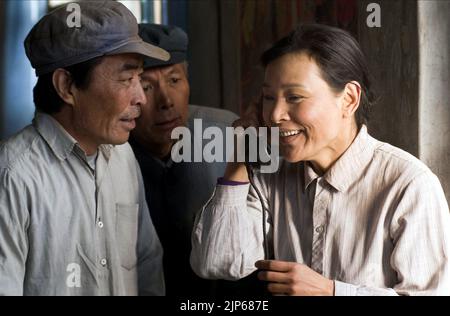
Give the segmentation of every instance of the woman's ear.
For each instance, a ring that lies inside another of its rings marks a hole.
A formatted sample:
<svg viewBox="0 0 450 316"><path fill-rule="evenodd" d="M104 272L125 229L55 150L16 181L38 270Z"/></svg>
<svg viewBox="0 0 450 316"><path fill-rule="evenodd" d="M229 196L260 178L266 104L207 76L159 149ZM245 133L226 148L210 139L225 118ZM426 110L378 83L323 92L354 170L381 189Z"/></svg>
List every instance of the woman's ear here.
<svg viewBox="0 0 450 316"><path fill-rule="evenodd" d="M358 108L360 103L361 93L361 88L360 84L356 81L352 81L348 83L347 83L344 89L342 103L343 101L343 113L345 117L351 117L355 113Z"/></svg>
<svg viewBox="0 0 450 316"><path fill-rule="evenodd" d="M70 105L74 105L74 97L72 91L72 83L73 83L71 75L69 72L61 68L54 71L52 78L53 85L57 93L60 97L65 103Z"/></svg>

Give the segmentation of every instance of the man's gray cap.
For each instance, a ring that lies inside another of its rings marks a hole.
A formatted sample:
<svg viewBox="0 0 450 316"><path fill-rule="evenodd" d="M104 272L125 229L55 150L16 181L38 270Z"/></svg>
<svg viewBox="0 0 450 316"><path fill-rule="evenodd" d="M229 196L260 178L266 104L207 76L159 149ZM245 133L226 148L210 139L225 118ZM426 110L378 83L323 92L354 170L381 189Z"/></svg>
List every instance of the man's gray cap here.
<svg viewBox="0 0 450 316"><path fill-rule="evenodd" d="M80 27L73 26L70 22L75 13L68 4L54 10L42 18L30 31L24 42L26 54L38 76L49 73L59 68L67 67L76 64L104 55L113 55L125 53L136 53L159 60L167 61L170 57L167 51L153 45L144 42L138 35L138 26L135 16L120 2L109 0L102 1L82 1L75 4L79 6L81 15Z"/></svg>
<svg viewBox="0 0 450 316"><path fill-rule="evenodd" d="M146 42L158 46L169 52L171 57L168 61L163 61L152 58L144 58L144 68L155 67L175 64L183 62L187 59L188 37L184 30L178 27L170 25L147 24L141 23L139 26L139 36Z"/></svg>

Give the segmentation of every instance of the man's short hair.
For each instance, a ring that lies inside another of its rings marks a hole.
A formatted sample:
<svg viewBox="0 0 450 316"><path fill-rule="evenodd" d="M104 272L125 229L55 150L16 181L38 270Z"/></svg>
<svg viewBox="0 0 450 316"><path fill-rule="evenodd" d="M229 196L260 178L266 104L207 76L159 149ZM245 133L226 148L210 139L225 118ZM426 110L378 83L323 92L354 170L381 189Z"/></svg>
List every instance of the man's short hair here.
<svg viewBox="0 0 450 316"><path fill-rule="evenodd" d="M53 84L53 72L38 77L38 81L33 90L33 96L36 109L41 112L49 114L54 114L59 112L65 103L58 94ZM92 74L96 66L98 66L102 61L104 57L96 57L98 58L91 59L87 61L64 68L66 70L70 73L73 84L78 88L83 90L88 88L92 78Z"/></svg>

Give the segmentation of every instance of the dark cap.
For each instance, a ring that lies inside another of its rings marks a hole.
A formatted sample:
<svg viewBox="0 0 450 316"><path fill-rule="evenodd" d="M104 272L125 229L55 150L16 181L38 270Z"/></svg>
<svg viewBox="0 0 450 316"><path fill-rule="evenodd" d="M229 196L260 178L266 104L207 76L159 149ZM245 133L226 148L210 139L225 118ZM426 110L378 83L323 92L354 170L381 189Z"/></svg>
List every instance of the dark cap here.
<svg viewBox="0 0 450 316"><path fill-rule="evenodd" d="M144 41L153 45L157 45L170 53L171 57L168 61L163 61L152 58L144 58L144 68L170 65L180 63L187 59L188 37L184 30L178 27L170 25L147 24L141 23L139 26L139 34Z"/></svg>
<svg viewBox="0 0 450 316"><path fill-rule="evenodd" d="M42 18L30 31L24 42L26 53L35 71L37 76L52 72L58 68L66 67L86 61L99 56L127 53L135 53L161 60L167 60L171 57L165 50L145 42L138 36L138 26L135 16L120 2L109 0L102 1L83 1L72 4L76 9L79 5L80 20L79 27L71 24L71 18L76 13L70 4L59 7Z"/></svg>

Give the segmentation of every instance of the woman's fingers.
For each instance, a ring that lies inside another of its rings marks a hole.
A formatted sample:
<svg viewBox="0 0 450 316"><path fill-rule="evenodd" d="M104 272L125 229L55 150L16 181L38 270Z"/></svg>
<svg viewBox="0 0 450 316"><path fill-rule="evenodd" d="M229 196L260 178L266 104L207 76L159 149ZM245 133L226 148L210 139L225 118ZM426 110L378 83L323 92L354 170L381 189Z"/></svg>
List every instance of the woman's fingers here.
<svg viewBox="0 0 450 316"><path fill-rule="evenodd" d="M279 272L269 271L265 270L267 271L262 271L258 273L258 279L269 282L285 283L289 283L291 281L291 277L289 276L287 272Z"/></svg>
<svg viewBox="0 0 450 316"><path fill-rule="evenodd" d="M277 260L260 260L255 263L256 267L261 270L267 270L279 272L287 272L291 270L297 263Z"/></svg>
<svg viewBox="0 0 450 316"><path fill-rule="evenodd" d="M277 283L270 283L267 285L267 289L271 294L276 295L290 295L291 291L291 287L285 284Z"/></svg>

